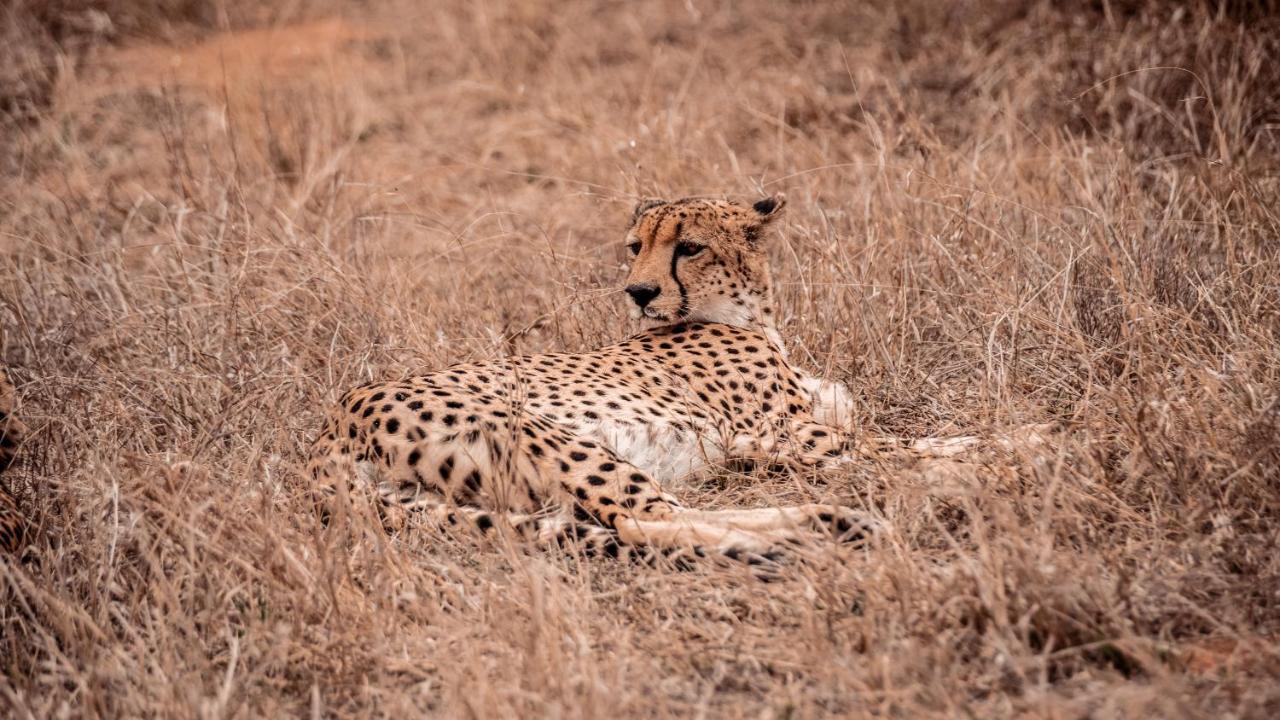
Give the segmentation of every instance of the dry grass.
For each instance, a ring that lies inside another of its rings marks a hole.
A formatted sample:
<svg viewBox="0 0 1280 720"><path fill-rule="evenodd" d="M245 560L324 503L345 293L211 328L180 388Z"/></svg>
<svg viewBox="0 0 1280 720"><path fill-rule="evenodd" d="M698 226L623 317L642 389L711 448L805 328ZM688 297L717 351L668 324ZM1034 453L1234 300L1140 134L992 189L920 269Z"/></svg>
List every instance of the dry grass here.
<svg viewBox="0 0 1280 720"><path fill-rule="evenodd" d="M295 3L251 16L233 2L98 2L94 13L20 1L5 10L5 72L0 77L0 361L11 368L34 439L12 481L39 534L26 562L0 558L0 704L9 716L255 716L276 714L611 717L1048 716L1273 717L1280 709L1280 83L1280 26L1263 3L1083 2L669 3ZM510 352L593 347L629 332L619 293L622 224L636 195L753 194L784 190L792 207L774 254L788 336L800 361L851 384L869 430L917 435L981 432L1055 419L1065 428L1042 452L963 467L879 466L815 478L718 475L681 490L702 505L775 504L818 495L867 506L893 525L880 547L867 553L828 548L768 586L729 570L671 573L477 544L419 527L393 540L371 527L340 536L314 521L299 466L323 405L350 384Z"/></svg>

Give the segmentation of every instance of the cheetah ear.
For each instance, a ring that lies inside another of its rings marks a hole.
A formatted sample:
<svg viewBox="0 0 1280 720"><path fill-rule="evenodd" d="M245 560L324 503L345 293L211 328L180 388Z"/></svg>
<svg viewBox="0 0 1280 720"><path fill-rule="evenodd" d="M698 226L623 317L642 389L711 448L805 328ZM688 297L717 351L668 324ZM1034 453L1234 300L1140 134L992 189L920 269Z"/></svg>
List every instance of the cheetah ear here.
<svg viewBox="0 0 1280 720"><path fill-rule="evenodd" d="M631 220L630 226L634 227L644 212L655 207L666 204L666 201L654 198L644 198L639 201L635 207Z"/></svg>
<svg viewBox="0 0 1280 720"><path fill-rule="evenodd" d="M746 214L746 239L753 244L758 242L763 231L782 215L786 202L785 197L779 194L761 199L754 203Z"/></svg>
<svg viewBox="0 0 1280 720"><path fill-rule="evenodd" d="M779 194L758 200L751 207L760 218L762 224L770 222L774 220L781 215L782 211L786 204L786 200L783 195Z"/></svg>

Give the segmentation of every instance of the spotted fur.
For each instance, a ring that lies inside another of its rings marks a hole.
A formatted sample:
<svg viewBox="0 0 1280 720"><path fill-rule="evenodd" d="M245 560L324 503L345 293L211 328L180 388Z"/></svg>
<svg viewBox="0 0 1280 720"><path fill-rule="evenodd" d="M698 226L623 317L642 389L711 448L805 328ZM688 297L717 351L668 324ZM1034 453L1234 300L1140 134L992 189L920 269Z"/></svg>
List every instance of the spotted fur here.
<svg viewBox="0 0 1280 720"><path fill-rule="evenodd" d="M401 381L370 383L346 392L329 414L311 452L310 471L320 489L375 488L389 525L398 528L406 511L419 511L443 526L462 526L489 533L502 526L543 545L575 544L607 555L636 552L767 562L780 549L818 531L856 542L866 537L873 525L851 508L815 504L776 508L715 511L689 509L665 488L692 472L730 460L812 469L846 461L866 447L833 420L849 417L849 395L842 385L807 377L790 363L774 320L764 237L785 204L779 197L748 205L715 200L645 201L638 206L626 238L633 260L627 284L634 312L651 327L639 335L591 352L532 355L460 365Z"/></svg>

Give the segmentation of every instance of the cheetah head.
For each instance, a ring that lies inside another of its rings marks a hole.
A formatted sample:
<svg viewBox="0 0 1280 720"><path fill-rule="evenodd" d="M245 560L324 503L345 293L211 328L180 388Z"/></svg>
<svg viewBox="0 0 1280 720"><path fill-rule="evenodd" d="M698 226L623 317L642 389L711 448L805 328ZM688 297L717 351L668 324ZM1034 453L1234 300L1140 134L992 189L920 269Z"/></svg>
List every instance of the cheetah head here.
<svg viewBox="0 0 1280 720"><path fill-rule="evenodd" d="M767 227L780 216L786 201L780 197L768 197L750 205L718 200L688 199L672 201L646 200L637 205L626 241L632 261L626 285L634 318L642 317L659 324L682 321L718 322L746 327L772 325L770 283L764 239Z"/></svg>

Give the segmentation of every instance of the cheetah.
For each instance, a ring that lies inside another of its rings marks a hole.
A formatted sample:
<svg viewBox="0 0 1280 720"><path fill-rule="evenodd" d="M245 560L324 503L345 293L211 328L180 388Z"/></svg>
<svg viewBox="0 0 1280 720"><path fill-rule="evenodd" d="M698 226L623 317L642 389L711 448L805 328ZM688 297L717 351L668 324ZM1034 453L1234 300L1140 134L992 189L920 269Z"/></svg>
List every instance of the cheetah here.
<svg viewBox="0 0 1280 720"><path fill-rule="evenodd" d="M346 392L332 409L311 451L308 467L316 486L330 497L347 481L377 494L386 524L401 528L408 511L420 512L442 527L462 526L488 534L503 526L525 539L548 546L573 545L615 556L621 553L679 553L760 563L772 561L786 548L823 533L851 543L868 539L876 524L853 508L820 504L758 509L702 510L686 507L667 488L693 472L730 462L814 469L847 462L868 448L836 421L849 418L851 401L844 386L804 375L790 362L776 322L766 250L767 232L782 214L785 200L773 196L751 204L707 199L641 202L635 209L625 240L632 259L625 289L631 312L648 329L619 343L590 352L528 355L460 365L401 381L369 383Z"/></svg>
<svg viewBox="0 0 1280 720"><path fill-rule="evenodd" d="M25 426L14 417L15 389L4 370L0 368L0 474L13 464L17 450L20 446L25 434ZM22 548L26 532L27 523L19 510L15 500L6 487L0 483L0 552L11 553L18 553Z"/></svg>

